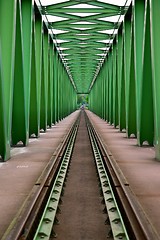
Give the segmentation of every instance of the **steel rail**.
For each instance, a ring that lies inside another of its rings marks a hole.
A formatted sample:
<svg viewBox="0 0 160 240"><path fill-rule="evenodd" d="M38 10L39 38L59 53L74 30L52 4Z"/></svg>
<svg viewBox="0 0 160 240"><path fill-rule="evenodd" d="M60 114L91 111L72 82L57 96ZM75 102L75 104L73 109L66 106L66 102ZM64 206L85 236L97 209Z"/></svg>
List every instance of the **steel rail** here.
<svg viewBox="0 0 160 240"><path fill-rule="evenodd" d="M11 223L7 230L4 234L2 238L2 240L19 240L23 239L27 240L32 239L34 238L32 237L36 230L38 225L39 220L39 216L41 216L46 204L49 195L50 189L52 185L58 170L69 141L72 135L72 134L79 123L80 114L79 114L77 119L76 120L72 125L69 130L67 134L62 141L62 143L58 150L55 152L49 161L41 175L35 184L29 196L26 200L22 207L15 218Z"/></svg>
<svg viewBox="0 0 160 240"><path fill-rule="evenodd" d="M78 125L74 130L70 139L66 150L60 167L57 175L55 180L49 197L42 216L38 227L34 237L34 240L38 240L43 238L45 240L49 240L51 235L56 237L56 235L53 230L53 225L56 219L56 216L60 199L62 192L68 168L71 158L71 156L76 136L78 128Z"/></svg>
<svg viewBox="0 0 160 240"><path fill-rule="evenodd" d="M107 212L108 215L111 228L112 231L113 239L123 239L128 240L130 239L127 232L122 216L115 197L114 194L109 178L104 165L102 157L95 138L93 131L90 125L88 124L87 126L90 139L94 155L95 159L95 161L101 185L101 188L103 193L104 201Z"/></svg>
<svg viewBox="0 0 160 240"><path fill-rule="evenodd" d="M107 171L110 180L114 186L114 192L116 196L117 199L118 197L118 204L124 216L124 220L125 224L126 225L129 232L129 236L132 236L131 239L142 240L160 240L160 238L144 212L142 208L135 197L135 196L129 186L129 184L126 180L122 172L118 166L115 160L107 147L105 146L95 128L86 113L85 115L87 123L90 127L91 128L102 157L103 158L103 162Z"/></svg>

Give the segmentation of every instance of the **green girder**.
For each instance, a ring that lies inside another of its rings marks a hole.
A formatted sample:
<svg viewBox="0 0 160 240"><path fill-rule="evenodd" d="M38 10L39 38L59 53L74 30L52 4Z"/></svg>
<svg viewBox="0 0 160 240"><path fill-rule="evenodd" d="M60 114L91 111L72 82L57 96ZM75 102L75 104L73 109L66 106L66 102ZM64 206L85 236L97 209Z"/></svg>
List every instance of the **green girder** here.
<svg viewBox="0 0 160 240"><path fill-rule="evenodd" d="M46 6L41 6L41 12L45 15L49 22L48 25L49 29L53 32L53 38L55 38L55 42L56 46L60 53L63 59L63 61L67 67L69 72L72 76L77 92L88 93L98 68L105 57L114 37L115 37L114 30L120 26L118 21L113 22L109 19L105 19L108 17L119 16L124 15L127 9L125 6L119 6L98 1L82 1L74 0L50 5ZM54 20L57 16L59 21L52 20L51 15Z"/></svg>

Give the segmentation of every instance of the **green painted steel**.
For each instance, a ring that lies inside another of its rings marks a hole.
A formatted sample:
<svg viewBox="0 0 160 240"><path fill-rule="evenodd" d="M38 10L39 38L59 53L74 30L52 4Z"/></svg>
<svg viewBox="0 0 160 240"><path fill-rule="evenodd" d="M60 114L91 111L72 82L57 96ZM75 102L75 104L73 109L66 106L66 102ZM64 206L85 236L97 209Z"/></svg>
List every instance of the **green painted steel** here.
<svg viewBox="0 0 160 240"><path fill-rule="evenodd" d="M117 29L119 25L116 19L115 22L103 20L107 17L112 17L118 15L124 14L126 10L126 6L118 6L98 1L93 1L81 2L76 0L74 1L69 1L55 4L54 1L49 5L42 5L42 14L48 16L59 17L59 21L49 20L49 27L55 35L55 41L57 41L57 45L61 50L61 54L63 58L64 62L67 66L69 70L70 74L74 80L75 86L77 93L83 93L88 92L95 75L95 71L99 66L99 58L104 58L107 47L110 46L110 41L113 39L114 35L112 30Z"/></svg>
<svg viewBox="0 0 160 240"><path fill-rule="evenodd" d="M158 26L160 7L159 1L154 0L133 0L125 15L124 20L119 27L117 34L102 66L101 71L103 74L99 73L97 76L96 81L89 94L89 103L90 109L111 124L114 124L115 127L119 126L120 130L126 130L127 137L130 137L133 133L137 140L137 144L140 146L147 143L156 146L156 158L160 160L160 149L159 144L160 134L159 121L160 123L159 112L159 85L160 71L159 50L160 32ZM102 102L103 104L103 113L100 112ZM104 74L105 76L105 83L102 83ZM99 103L96 102L98 98ZM105 88L105 94L103 88Z"/></svg>
<svg viewBox="0 0 160 240"><path fill-rule="evenodd" d="M32 73L31 84L30 103L30 113L29 128L29 132L30 136L34 134L38 137L40 132L40 112L41 92L41 85L42 57L42 20L41 15L36 6L35 4L34 6L34 10L35 14L33 16L33 23L32 40ZM35 56L35 61L34 59Z"/></svg>
<svg viewBox="0 0 160 240"><path fill-rule="evenodd" d="M33 24L32 29L33 27L32 36L32 48L31 67L31 74L30 93L30 102L29 125L29 134L30 136L34 134L36 135L34 136L39 136L39 113L38 108L39 110L38 103L38 95L39 90L38 83L38 71L36 71L36 69L38 70L38 63L36 67L36 50L35 46L39 47L39 42L36 42L36 38L35 31L36 33L35 17L33 20ZM37 54L38 56L38 53Z"/></svg>
<svg viewBox="0 0 160 240"><path fill-rule="evenodd" d="M125 88L124 90L125 98L125 108L126 120L126 124L125 128L127 133L128 138L129 137L128 128L129 122L128 124L129 118L129 95L130 77L130 73L131 55L131 12L132 8L130 7L127 12L125 16L124 23L124 29L123 27L124 35L124 82L125 80L124 84Z"/></svg>
<svg viewBox="0 0 160 240"><path fill-rule="evenodd" d="M32 8L33 1L29 1L25 0L20 4L22 4L21 8L22 20L22 26L23 46L24 55L23 53L24 68L23 71L24 77L24 81L25 97L25 101L26 121L26 133L27 137L26 141L28 142L29 134L29 121L30 103L30 96L31 72L31 66L34 68L35 64L35 62L31 62L31 56L36 54L35 53L31 51L34 51L32 47L32 42L34 39L32 40L32 22L33 10L33 6ZM36 69L32 69L32 71L36 71L34 70ZM34 58L33 61L35 61Z"/></svg>
<svg viewBox="0 0 160 240"><path fill-rule="evenodd" d="M146 1L145 4L145 14L144 29L144 33L143 52L144 52L142 60L143 61L142 72L142 83L141 87L144 91L141 91L141 101L140 128L140 144L147 140L150 145L153 145L154 137L154 128L153 107L153 101L152 82L152 78L151 57L151 50L150 45L151 47L150 30L150 11L148 1Z"/></svg>
<svg viewBox="0 0 160 240"><path fill-rule="evenodd" d="M0 71L1 74L0 77L0 111L1 109L0 114L0 137L1 135L0 142L0 147L1 155L5 160L7 157L8 154L9 156L9 149L7 149L7 147L9 148L7 141L7 136L5 120L4 107L4 85L3 87L4 79L2 73L2 71ZM0 66L0 70L2 69L1 65ZM0 58L0 62L1 64L1 59ZM1 50L0 52L1 54Z"/></svg>
<svg viewBox="0 0 160 240"><path fill-rule="evenodd" d="M0 92L1 98L1 103L0 116L1 120L0 120L2 124L0 126L0 156L5 160L7 160L10 156L10 147L11 131L12 107L13 85L14 60L14 56L13 54L15 46L15 28L14 28L16 20L16 0L12 0L8 2L6 1L0 1L0 47L1 51L0 62L0 79L1 94ZM10 31L7 30L10 29Z"/></svg>
<svg viewBox="0 0 160 240"><path fill-rule="evenodd" d="M48 68L49 66L48 73L48 99L47 116L47 126L52 127L52 123L53 107L53 45L50 45L49 48L49 59ZM51 41L51 39L48 40Z"/></svg>
<svg viewBox="0 0 160 240"><path fill-rule="evenodd" d="M131 51L130 55L131 53L130 59L131 57L130 64L129 80L128 93L128 111L127 122L128 120L127 136L130 137L132 133L133 134L135 135L133 136L137 136L137 132L136 117L136 91L135 74L135 58L134 43L134 39L133 22L133 15L131 21L132 21L131 30Z"/></svg>
<svg viewBox="0 0 160 240"><path fill-rule="evenodd" d="M47 97L48 85L48 64L49 46L49 37L47 29L45 25L43 27L42 47L42 71L41 88L41 104L40 121L40 129L43 129L45 132L47 128L47 105L48 101Z"/></svg>
<svg viewBox="0 0 160 240"><path fill-rule="evenodd" d="M39 137L41 128L45 131L54 124L62 119L76 109L76 93L72 82L69 77L63 62L59 56L56 46L53 40L53 36L49 34L47 24L43 19L39 5L33 0L12 0L8 3L4 0L0 1L0 158L4 161L10 158L10 146L19 146L19 144L27 145L31 136Z"/></svg>
<svg viewBox="0 0 160 240"><path fill-rule="evenodd" d="M159 160L160 158L160 112L160 107L159 109L160 103L160 80L159 82L160 76L160 70L159 51L160 31L160 30L157 25L159 21L160 3L159 1L149 1L148 4L150 4L150 10L151 30L151 45L152 53L151 51L152 59L152 66L153 86L153 92L154 112L154 120L155 126L154 124L155 129L154 134L155 143L156 151L156 156Z"/></svg>
<svg viewBox="0 0 160 240"><path fill-rule="evenodd" d="M113 44L113 103L114 101L113 106L113 122L115 127L117 127L119 123L118 120L118 116L119 114L118 109L119 111L118 106L118 70L117 63L118 65L117 52L117 47L116 42L117 44L117 38L115 38Z"/></svg>
<svg viewBox="0 0 160 240"><path fill-rule="evenodd" d="M24 48L22 30L22 15L21 2L18 0L17 2L16 23L15 47L14 71L14 75L13 96L13 101L12 118L12 122L11 141L12 145L16 145L16 144L21 141L25 146L28 142L27 125L27 114L25 100L25 93L26 95L25 89L24 66Z"/></svg>
<svg viewBox="0 0 160 240"><path fill-rule="evenodd" d="M130 4L120 6L99 1L65 1L58 3L51 1L50 5L41 4L41 0L11 0L7 4L5 0L1 0L0 5L0 129L0 155L4 161L10 158L10 145L16 146L20 143L27 145L31 136L40 137L40 130L45 131L76 109L77 93L89 93L89 105L90 109L115 127L119 127L120 131L126 131L127 138L133 135L137 138L137 143L140 147L145 143L156 146L156 157L160 160L160 152L159 141L160 137L159 82L159 46L160 34L158 26L160 6L158 0L132 0ZM120 21L120 15L124 15L124 20Z"/></svg>
<svg viewBox="0 0 160 240"><path fill-rule="evenodd" d="M138 144L140 144L140 101L141 97L140 96L142 70L142 64L143 66L142 59L143 51L144 25L144 15L145 5L145 1L139 1L138 0L134 2L134 6L133 11L134 11L133 16L134 22L133 26L134 36L134 43L135 63L135 77L136 95L136 110L137 134Z"/></svg>

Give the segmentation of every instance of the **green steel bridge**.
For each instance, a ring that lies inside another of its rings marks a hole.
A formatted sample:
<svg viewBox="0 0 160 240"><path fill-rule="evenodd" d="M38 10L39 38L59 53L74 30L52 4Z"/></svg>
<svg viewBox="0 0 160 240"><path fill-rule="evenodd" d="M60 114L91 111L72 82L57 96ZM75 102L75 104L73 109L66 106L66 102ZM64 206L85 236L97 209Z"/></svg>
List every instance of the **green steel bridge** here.
<svg viewBox="0 0 160 240"><path fill-rule="evenodd" d="M133 133L137 138L137 143L140 147L146 142L150 145L154 145L156 149L156 158L160 160L160 58L160 29L159 25L160 5L160 0L134 0L130 1L88 0L53 1L31 0L0 0L0 7L0 155L3 161L9 160L11 148L21 142L26 146L31 135L38 137L41 129L45 130L77 109L77 94L89 94L89 109L113 125L121 130L125 129L128 139Z"/></svg>

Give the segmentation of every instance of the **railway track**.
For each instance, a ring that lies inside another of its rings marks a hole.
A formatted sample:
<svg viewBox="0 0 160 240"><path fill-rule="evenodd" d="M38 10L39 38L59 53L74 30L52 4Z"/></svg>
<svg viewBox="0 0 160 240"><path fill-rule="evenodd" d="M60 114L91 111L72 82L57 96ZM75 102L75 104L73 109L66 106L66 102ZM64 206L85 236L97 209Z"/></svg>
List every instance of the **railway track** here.
<svg viewBox="0 0 160 240"><path fill-rule="evenodd" d="M85 117L86 124L94 157L97 174L99 178L99 184L103 198L104 212L106 215L106 222L104 222L110 226L108 233L106 230L106 238L132 240L136 239L141 240L155 240L159 239L154 231L147 221L143 212L133 196L128 183L114 161L111 154L107 152L99 136L89 120L85 111L81 111L81 114L71 128L57 154L51 160L36 184L34 190L29 197L26 205L9 232L1 239L6 240L27 240L52 239L57 236L54 230L53 225L58 221L57 214L60 210L59 206L63 193L66 178L78 130L80 119L81 117Z"/></svg>

